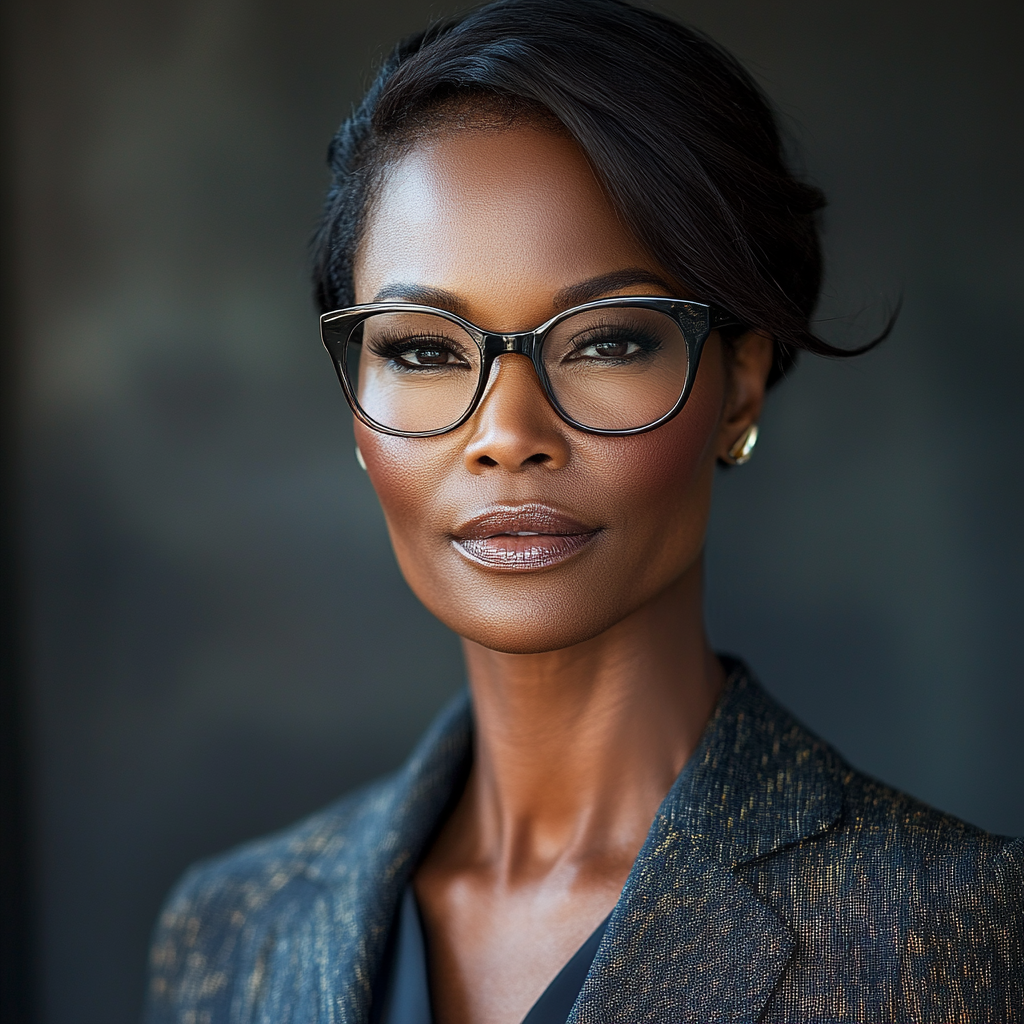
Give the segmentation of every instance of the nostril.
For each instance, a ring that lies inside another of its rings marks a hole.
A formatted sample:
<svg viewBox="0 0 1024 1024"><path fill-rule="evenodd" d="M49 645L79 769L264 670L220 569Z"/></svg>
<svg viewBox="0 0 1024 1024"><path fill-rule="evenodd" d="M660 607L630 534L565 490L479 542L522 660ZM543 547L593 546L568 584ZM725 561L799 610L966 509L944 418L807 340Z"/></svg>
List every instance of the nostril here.
<svg viewBox="0 0 1024 1024"><path fill-rule="evenodd" d="M525 462L540 465L541 465L551 460L551 456L543 453L538 453L529 457Z"/></svg>
<svg viewBox="0 0 1024 1024"><path fill-rule="evenodd" d="M492 467L497 466L497 462L489 456L484 455L479 457L477 461L482 465Z"/></svg>

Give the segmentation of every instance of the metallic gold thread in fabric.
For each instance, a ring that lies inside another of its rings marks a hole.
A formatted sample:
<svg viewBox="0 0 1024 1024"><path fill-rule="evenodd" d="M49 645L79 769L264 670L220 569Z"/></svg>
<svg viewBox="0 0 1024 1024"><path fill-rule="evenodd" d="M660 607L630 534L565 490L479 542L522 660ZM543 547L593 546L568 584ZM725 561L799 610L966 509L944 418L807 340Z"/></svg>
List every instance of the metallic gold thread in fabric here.
<svg viewBox="0 0 1024 1024"><path fill-rule="evenodd" d="M1017 1024L1024 1021L1024 841L989 835L859 774L773 701L737 662L702 742L661 806L611 919L568 1024L741 1024ZM470 705L464 694L436 722L402 770L297 825L192 869L171 895L159 921L151 955L147 1024L354 1024L368 1020L375 976L403 887L467 775L472 743Z"/></svg>

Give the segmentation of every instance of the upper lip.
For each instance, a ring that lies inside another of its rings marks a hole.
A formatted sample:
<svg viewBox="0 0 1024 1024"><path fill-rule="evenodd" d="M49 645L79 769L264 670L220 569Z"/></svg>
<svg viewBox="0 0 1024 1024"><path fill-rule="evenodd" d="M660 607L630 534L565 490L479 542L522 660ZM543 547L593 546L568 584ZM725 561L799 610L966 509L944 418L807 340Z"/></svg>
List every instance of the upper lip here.
<svg viewBox="0 0 1024 1024"><path fill-rule="evenodd" d="M580 522L567 513L543 504L532 503L515 506L494 506L471 518L456 529L454 533L455 538L461 540L475 539L480 540L503 535L558 535L563 536L593 533L597 528Z"/></svg>

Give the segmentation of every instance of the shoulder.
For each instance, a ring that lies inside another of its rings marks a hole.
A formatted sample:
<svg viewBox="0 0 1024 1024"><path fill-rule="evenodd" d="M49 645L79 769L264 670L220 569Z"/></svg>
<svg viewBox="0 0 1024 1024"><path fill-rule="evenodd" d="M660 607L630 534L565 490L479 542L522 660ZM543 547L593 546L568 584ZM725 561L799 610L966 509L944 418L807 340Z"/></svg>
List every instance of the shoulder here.
<svg viewBox="0 0 1024 1024"><path fill-rule="evenodd" d="M723 699L704 747L699 789L705 807L697 821L712 835L740 881L785 924L794 941L792 959L774 994L766 1020L804 1020L812 992L822 1019L951 1020L997 1022L1024 1020L1024 841L988 833L852 769L836 751L796 720L748 675L740 671Z"/></svg>
<svg viewBox="0 0 1024 1024"><path fill-rule="evenodd" d="M751 831L772 833L772 844L752 844L748 855L735 858L807 871L826 864L835 884L878 884L894 900L948 893L951 898L964 896L962 887L969 882L998 900L1021 884L1023 841L992 834L930 806L851 767L840 754L781 706L749 676L733 686L733 728L719 726L719 741L712 751L721 759L741 762L726 778L732 791L742 779L745 812L755 820Z"/></svg>
<svg viewBox="0 0 1024 1024"><path fill-rule="evenodd" d="M996 908L1008 905L1018 914L1024 911L1024 840L993 834L939 810L851 767L841 755L786 712L776 717L787 726L793 775L810 788L814 783L832 792L833 820L767 860L802 875L818 870L827 871L833 888L878 890L881 899L922 915L934 912L939 905L969 904ZM806 770L814 751L821 766L814 775Z"/></svg>
<svg viewBox="0 0 1024 1024"><path fill-rule="evenodd" d="M1001 869L1020 860L1020 841L990 833L937 809L862 773L844 766L842 775L843 813L837 825L838 835L847 842L856 843L862 852L903 862L908 870L925 871L936 874L936 884L945 871L948 881L991 867Z"/></svg>
<svg viewBox="0 0 1024 1024"><path fill-rule="evenodd" d="M878 889L878 899L895 902L947 892L951 898L964 896L962 887L969 883L998 900L1020 885L1022 842L992 834L935 809L852 768L837 751L810 730L763 689L743 663L730 658L730 681L697 753L686 785L677 801L679 818L693 833L712 837L718 857L755 875L799 878L803 885L815 871L825 873L814 889L803 889L808 899L818 890Z"/></svg>
<svg viewBox="0 0 1024 1024"><path fill-rule="evenodd" d="M906 924L905 955L937 953L940 946L957 946L961 956L969 956L972 949L1004 947L1018 956L1018 963L1024 970L1024 839L995 835L940 811L856 771L849 771L844 780L844 815L829 846L849 868L869 873L902 913Z"/></svg>
<svg viewBox="0 0 1024 1024"><path fill-rule="evenodd" d="M237 978L258 973L257 960L268 936L292 932L294 923L312 915L327 893L323 865L330 864L333 871L342 870L350 849L354 857L375 807L388 799L395 782L391 776L368 785L286 829L197 864L188 870L170 893L159 916L151 949L147 1021L180 1020L183 1006L218 1006L226 1015Z"/></svg>
<svg viewBox="0 0 1024 1024"><path fill-rule="evenodd" d="M792 970L775 997L784 1006L790 988L824 985L834 993L857 992L907 1019L1017 1020L1024 1001L1024 840L990 834L840 763L841 813L830 827L741 870L741 875L787 923L798 941Z"/></svg>
<svg viewBox="0 0 1024 1024"><path fill-rule="evenodd" d="M468 699L463 691L441 712L404 765L397 771L283 831L197 865L188 872L172 892L159 919L151 953L147 1014L149 1024L242 1020L321 1020L329 1005L331 1019L360 1018L369 997L369 979L384 942L398 894L411 867L468 769L471 726Z"/></svg>
<svg viewBox="0 0 1024 1024"><path fill-rule="evenodd" d="M357 844L363 829L363 820L393 785L393 778L386 777L357 790L318 812L278 832L243 844L225 853L198 863L189 869L168 897L161 920L205 909L213 905L243 901L249 908L265 908L271 905L275 896L301 878L318 885L317 864L327 858L344 857L346 848Z"/></svg>

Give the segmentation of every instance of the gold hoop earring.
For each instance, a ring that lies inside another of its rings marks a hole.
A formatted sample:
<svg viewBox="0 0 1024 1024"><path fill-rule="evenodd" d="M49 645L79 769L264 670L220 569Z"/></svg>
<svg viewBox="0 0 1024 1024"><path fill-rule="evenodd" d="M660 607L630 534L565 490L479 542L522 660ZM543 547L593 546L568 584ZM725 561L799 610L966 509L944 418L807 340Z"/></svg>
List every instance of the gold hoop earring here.
<svg viewBox="0 0 1024 1024"><path fill-rule="evenodd" d="M733 465L742 465L748 462L751 458L758 439L758 425L756 423L750 425L740 436L728 451L725 461Z"/></svg>
<svg viewBox="0 0 1024 1024"><path fill-rule="evenodd" d="M355 448L355 453L356 461L363 471L367 471L367 467L364 459L360 449L357 444Z"/></svg>

